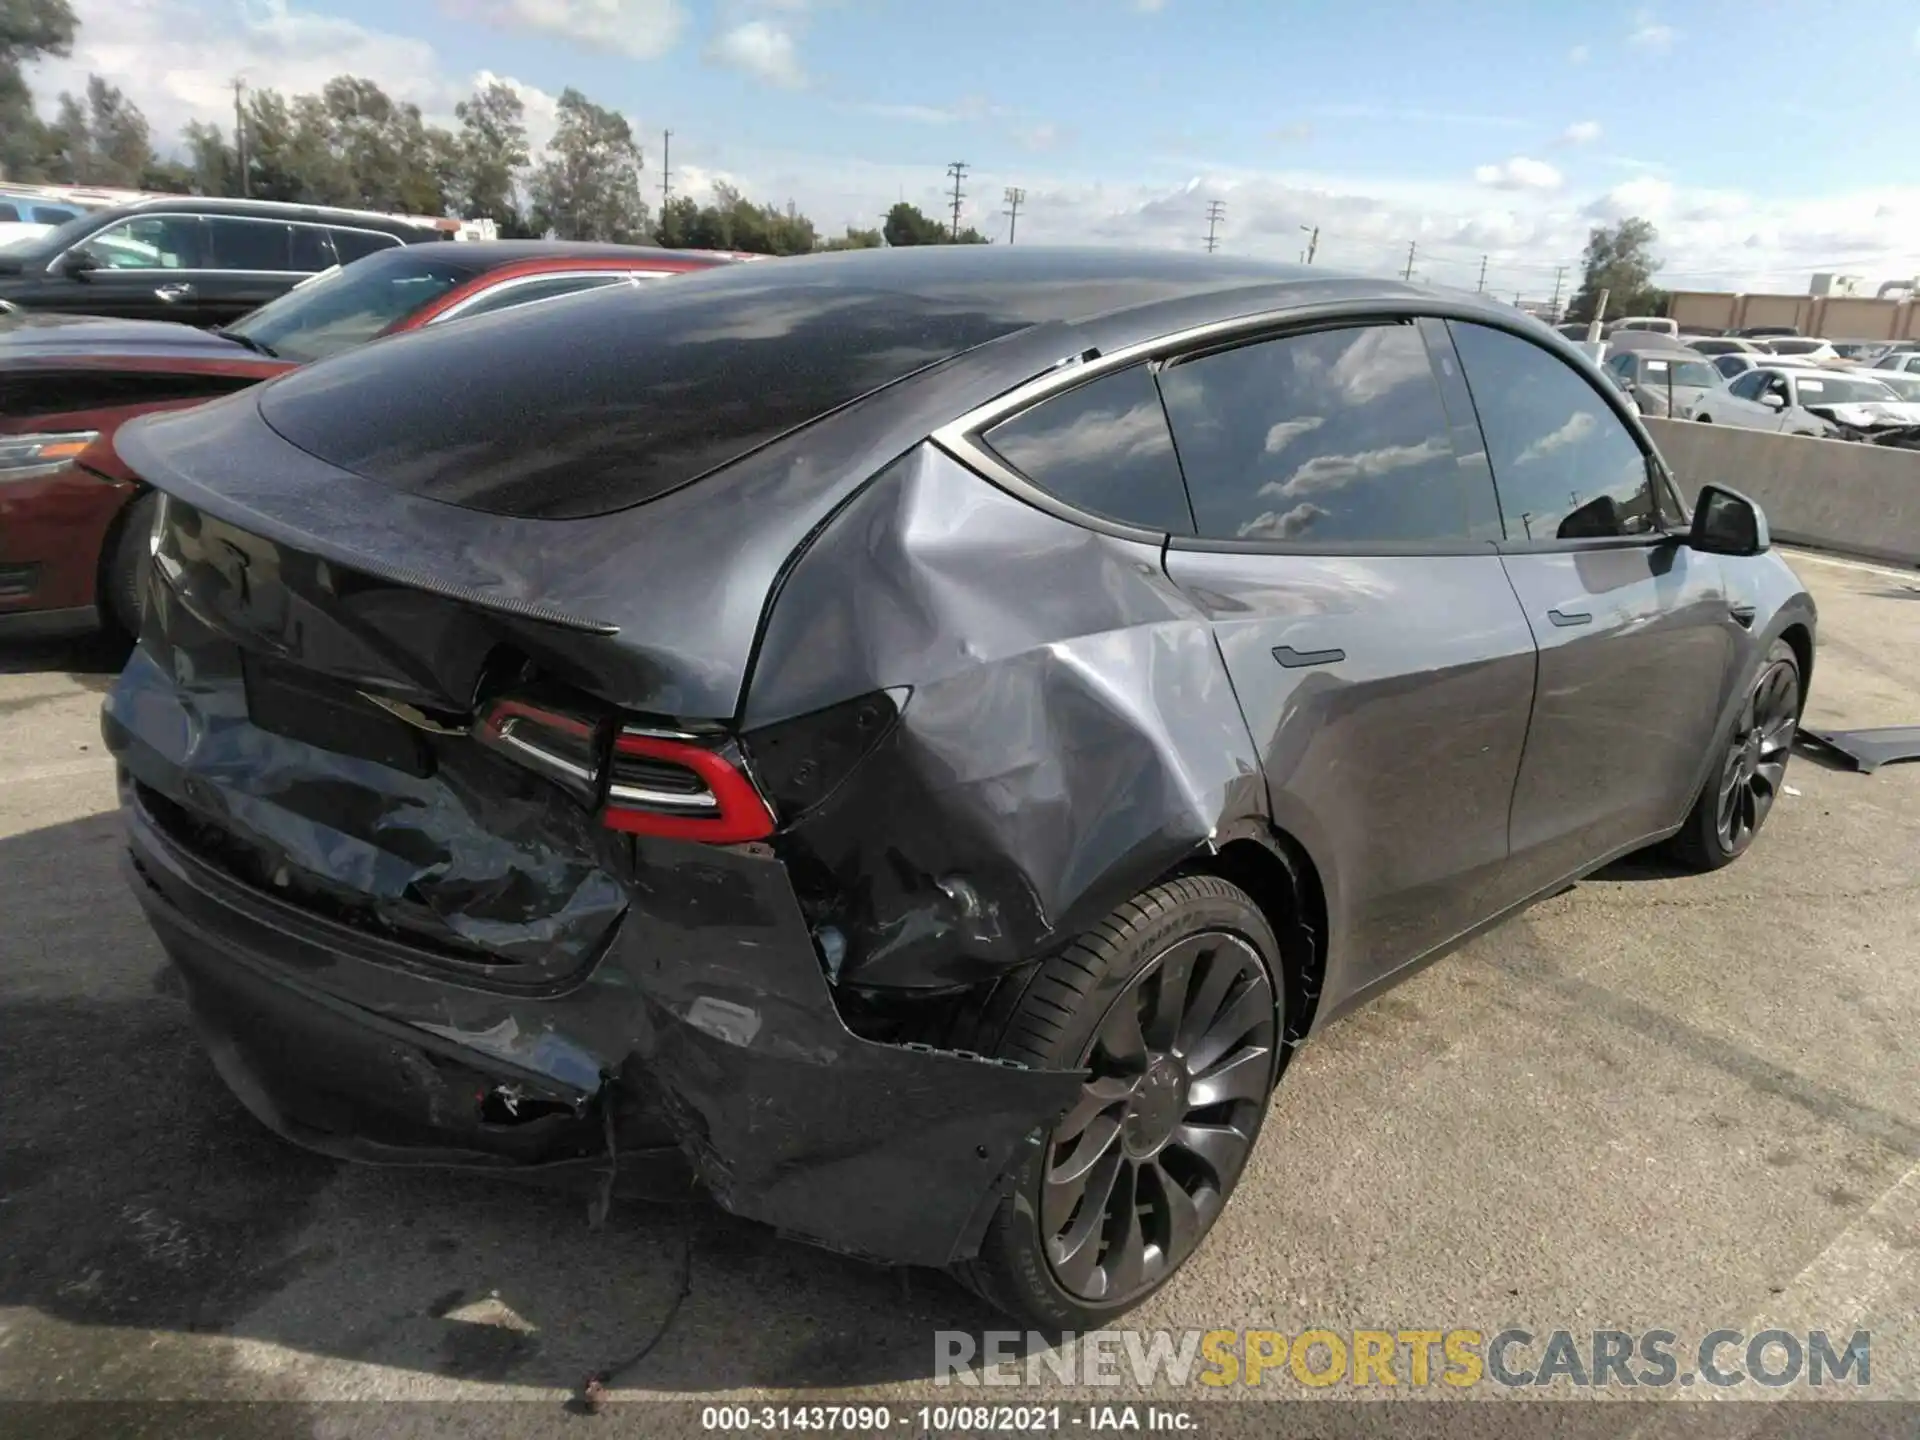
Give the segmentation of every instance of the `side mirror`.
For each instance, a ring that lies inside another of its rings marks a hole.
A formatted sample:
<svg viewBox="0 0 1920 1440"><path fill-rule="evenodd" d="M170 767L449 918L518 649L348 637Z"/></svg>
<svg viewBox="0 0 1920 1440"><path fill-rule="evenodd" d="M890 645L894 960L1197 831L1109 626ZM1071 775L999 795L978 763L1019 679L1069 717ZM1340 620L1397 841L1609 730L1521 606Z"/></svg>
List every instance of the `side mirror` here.
<svg viewBox="0 0 1920 1440"><path fill-rule="evenodd" d="M1769 392L1762 395L1759 402L1765 407L1774 410L1783 410L1786 406L1786 398L1778 394Z"/></svg>
<svg viewBox="0 0 1920 1440"><path fill-rule="evenodd" d="M1770 549L1770 533L1762 509L1751 500L1735 491L1710 484L1702 487L1694 505L1688 543L1690 548L1701 553L1753 557Z"/></svg>
<svg viewBox="0 0 1920 1440"><path fill-rule="evenodd" d="M99 259L85 248L81 247L68 251L59 262L59 271L72 279L83 279L101 266Z"/></svg>

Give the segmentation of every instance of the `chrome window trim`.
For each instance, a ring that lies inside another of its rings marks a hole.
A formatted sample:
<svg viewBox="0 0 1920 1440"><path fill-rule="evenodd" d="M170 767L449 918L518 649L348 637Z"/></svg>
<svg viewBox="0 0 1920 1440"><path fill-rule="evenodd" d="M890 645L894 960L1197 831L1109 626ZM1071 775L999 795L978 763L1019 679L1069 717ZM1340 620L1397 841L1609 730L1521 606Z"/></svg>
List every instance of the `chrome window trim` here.
<svg viewBox="0 0 1920 1440"><path fill-rule="evenodd" d="M1142 362L1160 366L1206 352L1296 334L1354 325L1411 323L1425 317L1482 325L1526 341L1574 371L1615 414L1645 455L1655 462L1659 455L1637 418L1626 409L1626 399L1601 372L1598 381L1560 353L1572 343L1544 344L1529 320L1490 313L1477 305L1456 303L1437 296L1346 300L1265 309L1188 328L1105 352L1090 350L1061 359L1053 367L930 432L930 443L995 485L1035 507L1100 534L1182 550L1214 550L1276 554L1390 553L1379 544L1358 547L1266 541L1238 541L1144 530L1095 516L1057 499L1007 465L986 444L983 433L1002 420L1057 394ZM1456 543L1418 542L1392 548L1391 554L1488 554L1498 542L1462 540Z"/></svg>
<svg viewBox="0 0 1920 1440"><path fill-rule="evenodd" d="M584 270L553 270L515 276L496 285L481 289L428 321L428 327L457 318L482 301L523 286L557 278L597 278L606 274L614 277L606 286L588 287L543 299L558 299L594 288L611 288L620 284L638 285L643 278L653 278L666 272L639 273L631 271L597 268ZM530 300L524 304L538 304L541 300Z"/></svg>
<svg viewBox="0 0 1920 1440"><path fill-rule="evenodd" d="M239 221L244 223L310 227L326 231L342 231L379 238L385 242L380 248L391 248L406 244L404 239L389 232L307 218L276 219L268 215L215 214L156 209L123 216L75 241L46 262L50 269L74 251L118 227L147 219L175 219L202 223L214 219ZM111 267L114 274L148 275L213 274L275 277L319 273L295 270L245 270L201 266L169 269L165 267ZM328 246L332 249L332 239L328 235Z"/></svg>

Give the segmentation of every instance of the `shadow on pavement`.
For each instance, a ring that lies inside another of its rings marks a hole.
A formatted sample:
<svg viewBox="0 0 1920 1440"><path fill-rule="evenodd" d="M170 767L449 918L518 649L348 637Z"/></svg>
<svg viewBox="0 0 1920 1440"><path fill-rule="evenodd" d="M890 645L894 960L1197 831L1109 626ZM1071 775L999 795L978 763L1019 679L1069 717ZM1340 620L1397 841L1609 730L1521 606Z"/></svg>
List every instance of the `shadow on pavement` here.
<svg viewBox="0 0 1920 1440"><path fill-rule="evenodd" d="M593 1232L578 1199L519 1185L441 1173L349 1167L299 1150L268 1133L230 1095L199 1048L179 986L118 873L118 818L106 813L0 841L0 870L17 899L0 908L0 1307L27 1307L35 1316L0 1352L0 1395L40 1393L44 1377L90 1377L100 1399L143 1395L151 1382L176 1395L284 1396L295 1373L304 1398L365 1397L347 1372L310 1356L458 1380L571 1389L608 1370L616 1394L746 1387L830 1387L919 1379L932 1374L935 1330L1011 1327L940 1274L882 1271L785 1241L697 1199L683 1206L616 1205L607 1227ZM173 1343L211 1331L271 1343L272 1350ZM139 1355L169 1356L161 1379Z"/></svg>
<svg viewBox="0 0 1920 1440"><path fill-rule="evenodd" d="M69 674L88 688L105 692L124 666L131 649L131 643L116 635L103 632L78 639L18 642L0 645L0 674L20 674L53 672Z"/></svg>

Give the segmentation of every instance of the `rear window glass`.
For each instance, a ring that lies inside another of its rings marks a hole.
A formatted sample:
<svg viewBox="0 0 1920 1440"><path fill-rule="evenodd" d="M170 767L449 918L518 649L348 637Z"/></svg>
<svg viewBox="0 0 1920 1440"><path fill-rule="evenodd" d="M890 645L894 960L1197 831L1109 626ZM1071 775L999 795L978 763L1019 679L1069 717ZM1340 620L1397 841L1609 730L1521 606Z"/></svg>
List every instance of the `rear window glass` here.
<svg viewBox="0 0 1920 1440"><path fill-rule="evenodd" d="M1026 326L999 307L834 285L782 282L772 265L725 268L648 287L611 287L559 305L523 307L395 337L291 374L261 393L261 414L286 439L334 465L416 495L489 513L536 518L573 518L610 512L655 498L914 371Z"/></svg>
<svg viewBox="0 0 1920 1440"><path fill-rule="evenodd" d="M1059 499L1085 512L1156 531L1191 535L1192 525L1178 462L1154 380L1144 366L1138 366L1051 397L997 425L982 438L1010 466Z"/></svg>

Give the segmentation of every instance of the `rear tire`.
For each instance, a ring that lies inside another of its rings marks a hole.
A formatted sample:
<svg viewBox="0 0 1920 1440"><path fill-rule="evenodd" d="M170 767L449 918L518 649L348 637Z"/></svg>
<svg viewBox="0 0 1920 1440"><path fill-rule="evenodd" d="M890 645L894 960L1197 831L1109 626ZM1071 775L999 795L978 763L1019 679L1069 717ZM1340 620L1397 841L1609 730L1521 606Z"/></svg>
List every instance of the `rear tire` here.
<svg viewBox="0 0 1920 1440"><path fill-rule="evenodd" d="M1681 830L1664 847L1672 860L1701 873L1721 868L1743 855L1757 836L1782 787L1800 712L1801 681L1798 657L1786 640L1775 640L1749 687L1743 707Z"/></svg>
<svg viewBox="0 0 1920 1440"><path fill-rule="evenodd" d="M158 500L152 491L138 497L124 511L101 577L101 608L103 622L130 640L138 638L145 590L151 563L149 542Z"/></svg>
<svg viewBox="0 0 1920 1440"><path fill-rule="evenodd" d="M1044 1145L1024 1162L988 1226L979 1256L955 1267L956 1278L989 1302L1032 1325L1052 1330L1097 1328L1152 1296L1195 1253L1229 1198L1257 1139L1277 1076L1285 992L1279 945L1262 912L1241 889L1216 876L1194 875L1159 884L1122 905L1065 951L997 989L971 1021L971 1048L1037 1066L1091 1070L1079 1104L1048 1131Z"/></svg>

